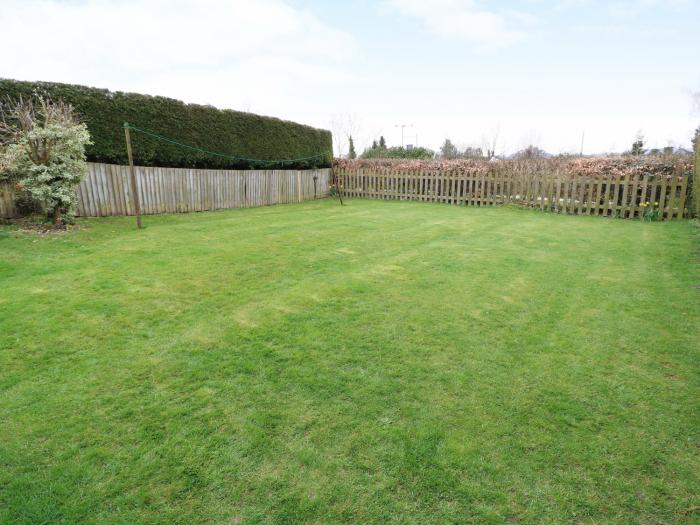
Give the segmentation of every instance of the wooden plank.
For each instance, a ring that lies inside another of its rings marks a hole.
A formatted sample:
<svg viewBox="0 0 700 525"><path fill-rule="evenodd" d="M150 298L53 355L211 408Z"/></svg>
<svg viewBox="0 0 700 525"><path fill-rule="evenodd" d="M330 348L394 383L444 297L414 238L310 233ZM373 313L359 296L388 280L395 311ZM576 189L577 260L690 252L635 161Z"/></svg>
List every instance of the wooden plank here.
<svg viewBox="0 0 700 525"><path fill-rule="evenodd" d="M602 208L602 215L607 217L609 212L611 195L612 187L612 176L608 173L604 180L604 190Z"/></svg>
<svg viewBox="0 0 700 525"><path fill-rule="evenodd" d="M639 200L638 192L639 178L639 174L632 174L632 184L630 190L630 194L628 198L629 202L627 209L627 218L632 219L635 217L635 213L638 208Z"/></svg>
<svg viewBox="0 0 700 525"><path fill-rule="evenodd" d="M143 192L141 196L142 198L142 212L145 214L153 214L152 205L153 199L151 183L151 176L152 168L148 167L141 167L140 170L141 177L141 181Z"/></svg>
<svg viewBox="0 0 700 525"><path fill-rule="evenodd" d="M666 219L672 219L674 214L674 208L676 201L676 195L678 187L677 178L673 174L668 181L668 186L666 204Z"/></svg>
<svg viewBox="0 0 700 525"><path fill-rule="evenodd" d="M603 198L602 194L603 190L603 177L599 173L598 177L598 181L596 189L596 195L594 211L594 215L598 216L602 214Z"/></svg>
<svg viewBox="0 0 700 525"><path fill-rule="evenodd" d="M580 177L579 182L578 200L575 213L581 216L584 206L587 184L588 184L588 179L584 177Z"/></svg>
<svg viewBox="0 0 700 525"><path fill-rule="evenodd" d="M649 206L653 206L658 197L657 195L658 191L658 185L659 181L657 175L650 175L649 182L648 193L646 197L646 201L649 202Z"/></svg>
<svg viewBox="0 0 700 525"><path fill-rule="evenodd" d="M644 219L645 206L641 206L647 201L647 189L649 181L649 176L650 175L646 174L642 176L642 183L640 195L638 199L637 205L638 217L641 221Z"/></svg>
<svg viewBox="0 0 700 525"><path fill-rule="evenodd" d="M565 192L564 209L564 213L568 214L572 214L574 205L575 184L576 176L567 173L565 181Z"/></svg>
<svg viewBox="0 0 700 525"><path fill-rule="evenodd" d="M613 196L612 201L610 207L611 212L610 215L614 218L618 216L619 204L619 194L621 179L620 177L612 177L613 185Z"/></svg>
<svg viewBox="0 0 700 525"><path fill-rule="evenodd" d="M629 194L630 184L629 175L626 174L621 177L622 189L622 194L619 217L623 219L626 218L627 213L629 205L628 201L629 199Z"/></svg>
<svg viewBox="0 0 700 525"><path fill-rule="evenodd" d="M15 193L11 183L0 182L0 218L14 218L16 215L16 211L14 203Z"/></svg>
<svg viewBox="0 0 700 525"><path fill-rule="evenodd" d="M88 184L90 191L92 216L97 217L101 216L101 196L98 179L99 165L96 165L91 172L89 177Z"/></svg>
<svg viewBox="0 0 700 525"><path fill-rule="evenodd" d="M100 168L98 164L94 170L91 177L91 183L93 188L95 216L104 216L103 207L103 191L101 187L100 174Z"/></svg>
<svg viewBox="0 0 700 525"><path fill-rule="evenodd" d="M107 165L107 169L110 178L112 182L112 186L114 189L115 215L124 215L124 197L123 192L122 181L118 171L114 165Z"/></svg>
<svg viewBox="0 0 700 525"><path fill-rule="evenodd" d="M94 187L93 182L94 176L94 172L97 168L95 165L91 165L87 176L82 182L86 199L85 203L86 209L86 216L92 217L97 216L96 207L96 198L94 192Z"/></svg>
<svg viewBox="0 0 700 525"><path fill-rule="evenodd" d="M679 200L675 217L678 218L684 218L685 216L686 194L687 192L688 176L684 174L681 179ZM700 195L700 192L697 193Z"/></svg>
<svg viewBox="0 0 700 525"><path fill-rule="evenodd" d="M128 216L132 214L131 204L130 183L130 175L128 166L112 164L110 168L116 182L118 189L119 211L119 215Z"/></svg>
<svg viewBox="0 0 700 525"><path fill-rule="evenodd" d="M538 176L538 184L539 186L538 191L538 195L539 203L535 202L539 205L540 211L544 211L546 207L545 197L547 192L547 188L546 187L547 183L546 179L542 179L543 175Z"/></svg>
<svg viewBox="0 0 700 525"><path fill-rule="evenodd" d="M587 182L588 188L586 207L586 214L591 215L592 213L593 199L595 183L595 179L593 177L589 177Z"/></svg>
<svg viewBox="0 0 700 525"><path fill-rule="evenodd" d="M667 187L668 185L666 176L662 175L660 187L660 192L658 203L658 208L660 215L660 217L663 221L665 211L666 197Z"/></svg>

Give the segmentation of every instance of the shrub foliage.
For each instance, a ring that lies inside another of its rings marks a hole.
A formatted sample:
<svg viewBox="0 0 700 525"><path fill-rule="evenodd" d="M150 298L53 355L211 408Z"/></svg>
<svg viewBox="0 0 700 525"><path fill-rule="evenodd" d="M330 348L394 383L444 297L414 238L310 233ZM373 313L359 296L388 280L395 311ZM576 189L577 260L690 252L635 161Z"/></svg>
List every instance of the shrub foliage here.
<svg viewBox="0 0 700 525"><path fill-rule="evenodd" d="M17 187L27 200L40 203L56 225L62 221L62 216L72 217L77 199L75 189L87 172L85 157L85 147L90 144L90 136L85 125L78 121L72 106L61 101L55 102L41 98L36 105L30 100L9 101L0 106L0 141L3 147L0 153L0 180L14 181Z"/></svg>
<svg viewBox="0 0 700 525"><path fill-rule="evenodd" d="M134 152L134 162L139 165L208 168L264 169L278 168L301 169L330 166L332 158L331 132L283 120L230 110L222 110L209 106L189 104L165 97L119 92L68 84L41 82L27 82L0 78L0 99L14 98L35 99L41 97L64 101L74 106L90 133L93 143L85 150L89 161L123 164L127 163L123 124L127 122L139 128L151 131L188 145L245 159L261 159L267 161L260 162L219 157L169 144L135 132L131 133ZM316 158L291 162L267 162L271 160L295 159L320 155Z"/></svg>
<svg viewBox="0 0 700 525"><path fill-rule="evenodd" d="M498 171L527 175L557 172L567 176L581 176L594 178L603 177L617 177L637 175L646 175L670 177L676 175L690 176L693 168L693 158L688 155L675 154L666 156L613 156L562 158L527 158L491 161L486 159L425 160L385 158L371 159L362 159L353 161L336 159L333 165L343 168L380 168L402 170L423 170L430 172L445 170L476 174Z"/></svg>

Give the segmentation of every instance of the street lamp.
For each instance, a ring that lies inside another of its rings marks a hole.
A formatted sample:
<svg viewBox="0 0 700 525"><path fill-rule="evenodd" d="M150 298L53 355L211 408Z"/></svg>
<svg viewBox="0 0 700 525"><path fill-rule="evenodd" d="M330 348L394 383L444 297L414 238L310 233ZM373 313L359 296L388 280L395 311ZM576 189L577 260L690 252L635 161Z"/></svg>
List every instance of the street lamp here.
<svg viewBox="0 0 700 525"><path fill-rule="evenodd" d="M403 149L404 145L404 129L407 127L413 127L413 125L411 124L396 124L395 127L400 127L401 129L401 146Z"/></svg>

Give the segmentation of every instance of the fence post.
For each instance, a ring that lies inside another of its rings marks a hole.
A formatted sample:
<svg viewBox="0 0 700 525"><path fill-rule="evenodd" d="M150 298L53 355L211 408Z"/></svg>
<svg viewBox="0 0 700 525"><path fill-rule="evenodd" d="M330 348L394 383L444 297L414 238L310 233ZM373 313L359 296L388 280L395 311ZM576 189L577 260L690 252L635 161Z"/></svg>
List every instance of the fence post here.
<svg viewBox="0 0 700 525"><path fill-rule="evenodd" d="M700 135L696 135L695 146L694 171L692 183L692 207L690 211L691 216L700 217Z"/></svg>

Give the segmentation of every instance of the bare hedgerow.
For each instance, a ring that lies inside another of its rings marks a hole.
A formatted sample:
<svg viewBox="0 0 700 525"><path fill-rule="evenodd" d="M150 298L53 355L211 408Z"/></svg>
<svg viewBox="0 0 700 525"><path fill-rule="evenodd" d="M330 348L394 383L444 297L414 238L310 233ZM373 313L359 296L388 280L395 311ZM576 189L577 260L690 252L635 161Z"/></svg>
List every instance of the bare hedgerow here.
<svg viewBox="0 0 700 525"><path fill-rule="evenodd" d="M427 172L444 171L452 171L476 175L494 172L528 175L559 173L564 176L598 178L619 178L624 176L645 175L670 178L675 175L686 175L692 172L693 160L691 156L675 154L664 156L613 156L564 158L491 160L482 159L428 160L396 159L371 159L351 161L335 159L334 166L341 168L389 169L398 170L423 170Z"/></svg>

